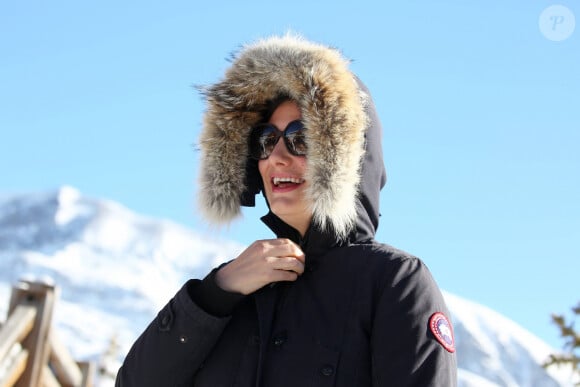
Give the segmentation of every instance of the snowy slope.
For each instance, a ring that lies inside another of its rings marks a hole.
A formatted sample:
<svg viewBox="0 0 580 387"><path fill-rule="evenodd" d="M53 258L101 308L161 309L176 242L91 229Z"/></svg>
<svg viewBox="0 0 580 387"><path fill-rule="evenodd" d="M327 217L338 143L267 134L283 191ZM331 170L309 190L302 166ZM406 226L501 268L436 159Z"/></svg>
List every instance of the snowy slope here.
<svg viewBox="0 0 580 387"><path fill-rule="evenodd" d="M461 298L444 291L444 296L452 315L458 357L459 377L462 386L466 387L505 386L539 386L543 387L572 385L570 381L571 373L558 369L550 369L548 373L540 366L550 353L554 353L554 349L528 331L511 320L484 306Z"/></svg>
<svg viewBox="0 0 580 387"><path fill-rule="evenodd" d="M213 240L171 222L141 216L112 201L87 198L71 187L64 187L54 192L0 198L0 318L4 320L11 287L20 278L44 278L54 281L60 289L60 297L54 315L57 333L76 359L92 359L107 372L97 378L98 386L113 386L112 376L131 344L157 312L188 278L204 276L214 265L236 256L244 247L234 242ZM566 386L565 375L547 372L539 365L553 350L526 330L490 309L445 292L452 314L457 344L460 387L512 386Z"/></svg>
<svg viewBox="0 0 580 387"><path fill-rule="evenodd" d="M119 355L127 352L129 346L157 312L187 279L202 275L218 263L236 256L243 246L234 242L212 240L171 222L139 216L118 204L110 201L93 199L82 196L73 188L63 187L55 192L0 198L0 318L4 321L11 287L20 278L50 278L60 288L60 297L55 313L58 334L64 343L68 343L75 359L92 359L97 361L113 339L120 343Z"/></svg>

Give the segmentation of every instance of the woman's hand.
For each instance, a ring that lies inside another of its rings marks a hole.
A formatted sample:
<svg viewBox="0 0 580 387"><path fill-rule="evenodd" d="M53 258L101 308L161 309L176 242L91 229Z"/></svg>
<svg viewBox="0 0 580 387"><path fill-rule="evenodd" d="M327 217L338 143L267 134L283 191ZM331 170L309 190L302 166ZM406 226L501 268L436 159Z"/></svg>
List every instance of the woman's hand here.
<svg viewBox="0 0 580 387"><path fill-rule="evenodd" d="M281 238L279 239L261 240L253 243L235 259L217 271L215 278L218 286L227 291L240 293L246 295L250 294L270 283L282 281L295 281L304 271L305 256L300 247L290 240Z"/></svg>

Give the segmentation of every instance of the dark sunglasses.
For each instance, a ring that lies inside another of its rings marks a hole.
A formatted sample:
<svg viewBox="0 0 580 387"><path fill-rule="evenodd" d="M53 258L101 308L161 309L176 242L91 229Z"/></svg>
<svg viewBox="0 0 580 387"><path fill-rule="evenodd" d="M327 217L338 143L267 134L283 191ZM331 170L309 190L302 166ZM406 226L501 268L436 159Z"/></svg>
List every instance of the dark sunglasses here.
<svg viewBox="0 0 580 387"><path fill-rule="evenodd" d="M259 160L263 160L268 158L281 137L283 137L286 147L290 153L296 156L305 156L307 149L305 134L306 129L301 120L296 120L289 123L286 128L282 131L272 124L268 123L260 124L253 129L250 135L249 142L249 151L252 158Z"/></svg>

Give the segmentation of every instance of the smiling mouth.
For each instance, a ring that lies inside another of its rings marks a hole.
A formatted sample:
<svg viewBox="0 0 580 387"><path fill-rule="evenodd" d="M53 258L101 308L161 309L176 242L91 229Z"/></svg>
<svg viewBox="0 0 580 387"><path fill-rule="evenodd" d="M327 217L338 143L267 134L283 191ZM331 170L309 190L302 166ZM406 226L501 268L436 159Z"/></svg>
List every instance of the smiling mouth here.
<svg viewBox="0 0 580 387"><path fill-rule="evenodd" d="M304 179L300 178L284 177L273 177L272 180L273 185L277 187L281 187L286 186L292 184L300 184L304 182Z"/></svg>

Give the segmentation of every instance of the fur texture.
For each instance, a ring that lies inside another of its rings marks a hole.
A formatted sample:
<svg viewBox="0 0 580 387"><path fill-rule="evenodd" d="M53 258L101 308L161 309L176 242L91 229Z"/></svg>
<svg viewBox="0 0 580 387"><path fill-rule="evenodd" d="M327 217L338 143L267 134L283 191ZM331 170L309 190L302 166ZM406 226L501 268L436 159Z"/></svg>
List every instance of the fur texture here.
<svg viewBox="0 0 580 387"><path fill-rule="evenodd" d="M345 237L354 227L356 216L356 198L360 175L360 166L364 151L364 137L367 121L365 110L366 95L359 89L355 77L348 68L349 63L337 50L307 41L299 37L289 35L265 39L244 47L233 59L233 63L220 82L202 89L207 105L200 142L202 157L199 198L202 214L213 223L227 223L241 214L242 196L256 188L247 186L252 179L245 174L248 155L247 139L251 129L261 120L261 115L270 100L281 94L287 94L298 103L307 130L307 171L305 177L310 183L306 195L313 212L313 220L324 229L330 228L341 237Z"/></svg>

